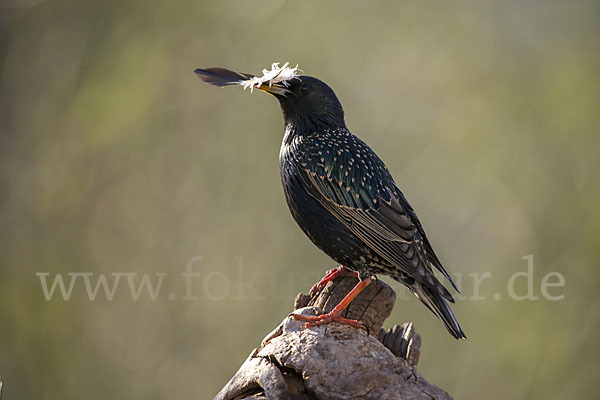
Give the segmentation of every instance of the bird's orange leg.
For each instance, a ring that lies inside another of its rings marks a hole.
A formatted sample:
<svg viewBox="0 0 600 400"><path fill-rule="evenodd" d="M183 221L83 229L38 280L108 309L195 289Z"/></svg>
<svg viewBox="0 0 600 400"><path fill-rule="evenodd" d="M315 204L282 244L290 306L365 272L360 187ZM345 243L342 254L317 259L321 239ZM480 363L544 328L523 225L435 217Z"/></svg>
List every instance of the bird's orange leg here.
<svg viewBox="0 0 600 400"><path fill-rule="evenodd" d="M325 286L328 282L332 281L338 277L342 276L346 276L359 277L358 273L342 265L339 266L339 267L329 270L323 278L317 283L312 287L309 293L312 295L316 293L319 289Z"/></svg>
<svg viewBox="0 0 600 400"><path fill-rule="evenodd" d="M336 322L352 326L356 328L364 327L363 323L358 321L345 318L341 316L342 312L359 293L371 282L371 278L370 277L360 280L356 286L352 289L336 307L329 313L317 316L306 316L293 313L290 315L297 320L305 321L304 327L308 328L332 322Z"/></svg>

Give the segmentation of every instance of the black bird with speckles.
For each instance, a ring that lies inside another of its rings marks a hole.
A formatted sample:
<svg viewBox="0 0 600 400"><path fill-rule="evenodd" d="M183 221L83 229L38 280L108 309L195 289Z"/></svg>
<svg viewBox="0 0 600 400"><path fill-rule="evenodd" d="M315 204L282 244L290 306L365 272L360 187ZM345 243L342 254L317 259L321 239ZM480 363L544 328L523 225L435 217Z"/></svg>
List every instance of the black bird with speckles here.
<svg viewBox="0 0 600 400"><path fill-rule="evenodd" d="M315 317L295 316L311 326L334 321L360 326L358 322L341 318L340 313L377 273L387 275L407 286L430 310L442 320L450 333L457 339L466 337L447 302L454 302L453 297L434 275L432 267L436 268L456 288L434 251L416 214L397 185L383 162L368 145L349 131L344 121L344 111L333 90L321 80L307 76L298 76L284 83L262 85L258 88L273 95L279 100L284 115L285 131L280 153L281 178L288 206L297 223L313 243L342 266L329 272L317 287L340 275L354 275L360 278L359 284L331 313ZM214 84L224 69L200 69L195 72L206 81ZM243 80L251 75L243 74Z"/></svg>

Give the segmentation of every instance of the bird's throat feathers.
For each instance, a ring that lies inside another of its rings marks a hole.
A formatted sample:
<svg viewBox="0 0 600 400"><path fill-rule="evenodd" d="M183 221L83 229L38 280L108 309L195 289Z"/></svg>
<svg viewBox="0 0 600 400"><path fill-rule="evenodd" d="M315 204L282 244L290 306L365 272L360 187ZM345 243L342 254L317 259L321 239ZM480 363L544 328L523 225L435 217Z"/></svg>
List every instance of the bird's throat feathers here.
<svg viewBox="0 0 600 400"><path fill-rule="evenodd" d="M288 101L280 101L281 106L283 113L286 138L290 140L294 137L307 135L316 132L327 129L338 128L346 128L344 117L344 112L338 101L336 104L319 104L309 108L304 107L300 107Z"/></svg>

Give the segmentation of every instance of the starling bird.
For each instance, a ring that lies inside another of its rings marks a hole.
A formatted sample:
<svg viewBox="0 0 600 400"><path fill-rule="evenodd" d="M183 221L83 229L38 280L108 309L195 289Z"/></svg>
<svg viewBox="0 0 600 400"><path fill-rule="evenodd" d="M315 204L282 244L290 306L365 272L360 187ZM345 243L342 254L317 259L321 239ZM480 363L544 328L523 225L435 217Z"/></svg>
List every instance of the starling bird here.
<svg viewBox="0 0 600 400"><path fill-rule="evenodd" d="M308 76L296 76L295 69L279 68L274 64L272 71L263 71L264 77L259 79L250 74L241 74L221 68L198 69L194 71L205 81L218 86L237 85L255 87L276 97L282 107L285 130L279 158L281 178L287 203L294 219L314 244L341 265L327 273L323 279L312 288L313 292L338 276L347 275L358 277L359 282L330 313L312 317L293 314L296 319L305 321L308 327L335 321L357 327L363 326L360 322L341 317L341 313L357 294L368 285L376 274L387 275L402 283L437 316L441 319L452 336L458 339L467 338L446 302L454 302L453 297L434 275L433 266L458 290L435 253L415 212L397 185L383 162L368 145L349 131L344 120L344 111L336 95L328 85L318 79Z"/></svg>

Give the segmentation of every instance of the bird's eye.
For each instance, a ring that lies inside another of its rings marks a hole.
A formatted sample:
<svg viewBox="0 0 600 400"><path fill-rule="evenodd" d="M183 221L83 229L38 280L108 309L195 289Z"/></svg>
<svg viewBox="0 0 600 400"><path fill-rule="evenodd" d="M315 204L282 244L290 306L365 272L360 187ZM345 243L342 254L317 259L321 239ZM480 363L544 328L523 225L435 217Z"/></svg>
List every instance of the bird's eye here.
<svg viewBox="0 0 600 400"><path fill-rule="evenodd" d="M308 88L305 86L301 86L299 90L300 92L300 94L306 94L308 92Z"/></svg>

